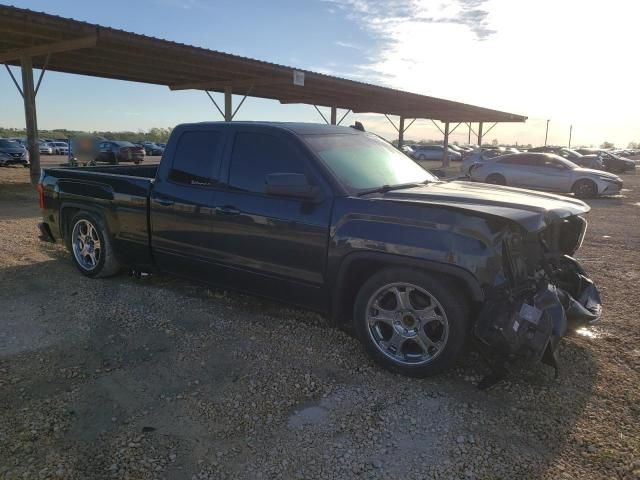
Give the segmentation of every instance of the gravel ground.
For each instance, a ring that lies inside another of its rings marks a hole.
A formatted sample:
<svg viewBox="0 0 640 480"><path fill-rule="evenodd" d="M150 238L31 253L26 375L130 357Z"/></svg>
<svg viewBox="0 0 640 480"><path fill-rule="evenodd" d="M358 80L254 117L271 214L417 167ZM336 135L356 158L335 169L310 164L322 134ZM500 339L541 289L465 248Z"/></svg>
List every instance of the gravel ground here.
<svg viewBox="0 0 640 480"><path fill-rule="evenodd" d="M349 334L330 328L315 314L174 279L152 276L137 280L124 275L104 280L87 280L76 272L64 248L37 241L38 210L35 194L28 184L26 168L0 168L0 478L116 479L407 478L511 479L516 478L583 479L640 478L640 328L637 315L640 254L640 176L625 175L626 189L620 197L593 201L588 234L579 257L601 289L606 309L600 325L567 338L560 347L561 373L556 381L550 368L537 364L514 364L509 378L485 393L475 387L488 369L472 351L465 354L456 370L433 379L413 380L385 372L372 363Z"/></svg>

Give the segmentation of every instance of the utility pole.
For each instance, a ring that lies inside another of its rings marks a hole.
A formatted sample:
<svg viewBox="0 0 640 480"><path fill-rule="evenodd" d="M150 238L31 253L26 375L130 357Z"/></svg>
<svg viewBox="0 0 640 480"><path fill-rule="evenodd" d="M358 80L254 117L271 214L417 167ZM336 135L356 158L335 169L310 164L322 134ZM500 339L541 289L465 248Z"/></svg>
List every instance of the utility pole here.
<svg viewBox="0 0 640 480"><path fill-rule="evenodd" d="M549 125L550 119L547 119L546 123L546 127L545 138L544 146L547 146L548 134Z"/></svg>
<svg viewBox="0 0 640 480"><path fill-rule="evenodd" d="M569 140L568 144L568 148L571 148L572 134L572 125L570 125Z"/></svg>

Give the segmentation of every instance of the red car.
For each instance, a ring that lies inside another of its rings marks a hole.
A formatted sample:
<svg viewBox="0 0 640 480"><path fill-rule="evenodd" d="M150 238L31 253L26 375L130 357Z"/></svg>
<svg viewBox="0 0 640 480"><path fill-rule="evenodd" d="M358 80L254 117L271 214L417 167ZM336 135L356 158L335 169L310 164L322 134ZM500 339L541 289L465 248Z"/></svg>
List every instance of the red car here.
<svg viewBox="0 0 640 480"><path fill-rule="evenodd" d="M145 154L145 149L130 142L126 141L103 141L98 144L98 150L95 159L96 161L107 162L114 164L118 164L120 162L131 162L138 164L144 160Z"/></svg>

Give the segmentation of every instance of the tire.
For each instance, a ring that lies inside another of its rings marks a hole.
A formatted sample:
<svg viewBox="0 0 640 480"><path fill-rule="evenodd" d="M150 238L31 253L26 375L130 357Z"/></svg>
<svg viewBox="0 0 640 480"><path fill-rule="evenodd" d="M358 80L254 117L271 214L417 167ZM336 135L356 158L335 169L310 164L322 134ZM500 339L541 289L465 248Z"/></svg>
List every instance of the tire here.
<svg viewBox="0 0 640 480"><path fill-rule="evenodd" d="M425 159L426 161L426 158L424 154L419 154L418 156L418 160L424 161Z"/></svg>
<svg viewBox="0 0 640 480"><path fill-rule="evenodd" d="M598 190L596 184L591 180L586 179L582 179L577 181L572 187L572 191L577 198L584 199L593 198L597 196Z"/></svg>
<svg viewBox="0 0 640 480"><path fill-rule="evenodd" d="M109 234L103 219L93 213L81 212L74 216L69 225L67 240L67 247L71 254L73 263L83 275L93 278L102 278L114 275L120 271L121 267L115 256ZM83 245L90 246L90 250L83 249Z"/></svg>
<svg viewBox="0 0 640 480"><path fill-rule="evenodd" d="M424 377L437 374L453 366L464 345L467 332L468 308L467 302L460 297L460 289L455 289L450 282L442 279L437 280L426 272L402 268L391 268L380 271L363 284L357 295L354 307L354 329L366 352L379 364L389 370L413 377Z"/></svg>
<svg viewBox="0 0 640 480"><path fill-rule="evenodd" d="M506 180L504 176L500 174L492 173L494 174L491 174L485 179L485 183L497 185L506 185Z"/></svg>

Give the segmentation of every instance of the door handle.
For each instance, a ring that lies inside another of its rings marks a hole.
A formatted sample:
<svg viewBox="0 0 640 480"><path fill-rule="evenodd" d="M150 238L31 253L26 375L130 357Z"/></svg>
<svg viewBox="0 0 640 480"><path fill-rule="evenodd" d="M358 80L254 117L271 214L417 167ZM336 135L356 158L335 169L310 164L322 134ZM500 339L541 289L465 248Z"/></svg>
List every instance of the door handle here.
<svg viewBox="0 0 640 480"><path fill-rule="evenodd" d="M215 208L216 212L216 213L224 215L238 215L241 213L240 210L232 206L223 206L221 207L219 206Z"/></svg>
<svg viewBox="0 0 640 480"><path fill-rule="evenodd" d="M163 197L159 198L155 198L153 199L154 203L156 203L162 206L170 206L174 204L174 201L167 198L161 198Z"/></svg>

